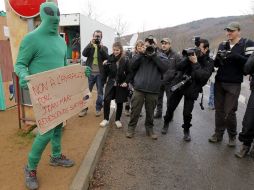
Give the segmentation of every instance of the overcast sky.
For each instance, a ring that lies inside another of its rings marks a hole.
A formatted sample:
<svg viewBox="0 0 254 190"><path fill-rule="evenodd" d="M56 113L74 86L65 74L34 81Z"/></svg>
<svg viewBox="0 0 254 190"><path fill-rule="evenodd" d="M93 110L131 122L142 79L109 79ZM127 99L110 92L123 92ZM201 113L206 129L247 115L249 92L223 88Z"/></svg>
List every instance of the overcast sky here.
<svg viewBox="0 0 254 190"><path fill-rule="evenodd" d="M144 0L75 0L58 0L59 6L61 13L74 13L78 12L86 14L88 13L89 1L92 8L92 12L96 19L108 25L113 26L116 18L120 16L123 22L127 22L127 28L125 33L130 33L141 32L147 30L177 25L204 18L238 15L251 14L253 13L252 8L254 4L253 0L208 0L210 1L202 0L157 0L152 1ZM4 5L3 0L0 0L0 10L4 10Z"/></svg>

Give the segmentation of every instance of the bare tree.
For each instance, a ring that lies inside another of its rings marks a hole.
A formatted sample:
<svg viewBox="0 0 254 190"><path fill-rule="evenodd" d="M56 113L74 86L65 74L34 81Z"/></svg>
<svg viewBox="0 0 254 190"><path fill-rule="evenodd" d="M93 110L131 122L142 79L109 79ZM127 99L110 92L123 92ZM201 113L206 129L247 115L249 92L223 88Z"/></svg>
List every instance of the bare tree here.
<svg viewBox="0 0 254 190"><path fill-rule="evenodd" d="M119 16L117 16L113 24L113 28L115 29L117 33L117 37L120 39L121 36L127 31L127 27L128 25L126 21L125 22L120 14Z"/></svg>

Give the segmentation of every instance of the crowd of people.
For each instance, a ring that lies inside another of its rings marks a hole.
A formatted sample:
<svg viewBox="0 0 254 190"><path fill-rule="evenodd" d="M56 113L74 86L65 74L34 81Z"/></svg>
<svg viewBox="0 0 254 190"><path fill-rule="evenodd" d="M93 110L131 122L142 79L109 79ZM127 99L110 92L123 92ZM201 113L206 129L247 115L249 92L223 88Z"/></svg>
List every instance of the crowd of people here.
<svg viewBox="0 0 254 190"><path fill-rule="evenodd" d="M116 111L115 124L117 128L122 128L121 117L123 110L123 103L126 103L125 110L126 115L130 116L126 137L131 139L134 135L136 126L141 114L143 106L145 110L145 122L146 134L153 139L158 138L153 129L154 123L154 119L162 119L163 107L163 98L165 93L167 98L166 107L166 112L164 116L164 124L161 130L161 134L167 134L170 123L173 118L175 110L184 97L183 114L183 139L187 142L191 141L190 129L192 125L192 113L195 101L198 99L200 92L202 96L200 105L203 110L203 88L210 80L210 93L208 105L210 109L215 110L215 132L208 140L212 143L217 143L222 141L224 133L227 129L229 139L228 146L232 147L236 147L237 125L236 114L243 76L248 75L252 76L253 69L252 65L253 59L251 55L254 50L254 42L249 39L242 38L240 24L237 22L231 22L225 28L227 40L219 44L218 50L213 57L210 56L209 41L198 37L195 41L195 47L183 50L182 55L174 51L172 45L172 40L167 37L160 40L161 48L160 48L154 36L150 35L142 41L141 39L137 41L133 52L128 51L124 52L123 47L120 42L115 42L112 48L113 54L107 55L107 48L100 43L102 39L102 31L95 31L92 39L83 52L83 56L87 57L86 65L90 66L92 71L99 71L100 78L97 84L98 94L96 105L96 116L99 116L102 106L98 109L97 102L103 105L104 119L100 124L101 128L109 125L109 120L110 104L111 100L115 100L116 104ZM254 126L253 119L249 116L252 109L252 102L251 95L246 111L243 122L243 127L242 131L239 135L239 140L244 143L241 148L235 155L240 158L244 157L251 150L251 146L254 136ZM89 46L91 48L89 54L86 53ZM79 116L85 116L83 110ZM102 93L105 87L105 94Z"/></svg>
<svg viewBox="0 0 254 190"><path fill-rule="evenodd" d="M236 146L237 126L236 112L244 75L250 75L251 79L250 85L251 93L242 124L243 128L239 135L239 139L243 144L239 151L234 154L241 159L250 152L254 157L254 150L251 146L254 138L254 119L253 115L254 105L254 80L253 76L254 70L254 42L249 39L242 38L240 24L236 22L231 22L225 28L227 40L221 43L213 59L209 57L210 52L208 39L196 38L194 48L185 49L181 55L173 50L171 38L166 37L160 40L161 49L154 36L150 35L143 40L136 41L134 52L125 53L121 42L115 42L112 47L112 54L108 56L108 48L102 44L102 31L98 30L94 31L92 41L82 50L82 55L87 58L85 64L87 66L84 72L88 78L89 90L92 91L95 84L97 88L96 116L100 116L103 107L104 119L99 125L106 128L109 124L110 106L112 100L116 101L116 111L115 124L117 128L122 128L121 118L123 110L123 104L126 103L125 110L126 115L130 117L126 134L126 138L133 138L137 124L143 108L145 109L145 127L147 136L154 140L158 138L153 129L154 125L154 119L162 119L163 98L166 91L167 101L167 108L161 133L165 135L174 116L174 112L183 97L184 98L183 115L183 139L187 142L191 141L190 129L194 104L202 90L203 86L207 84L213 72L217 70L215 78L211 84L211 97L209 103L210 108L215 110L215 131L208 141L212 143L219 143L222 139L226 129L229 137L228 146L232 147ZM59 35L58 30L59 16L59 10L55 3L48 2L41 4L40 11L41 23L38 28L25 36L21 43L15 67L15 71L19 78L20 88L27 88L26 76L65 66L67 65L66 56L66 45L64 41ZM36 171L43 152L47 144L51 141L52 151L49 165L56 166L71 167L75 162L65 157L61 151L62 123L44 134L37 134L28 157L28 162L24 169L26 186L30 189L35 189L39 187ZM84 109L79 113L79 117L84 117L89 109ZM203 106L202 100L200 104L202 110Z"/></svg>

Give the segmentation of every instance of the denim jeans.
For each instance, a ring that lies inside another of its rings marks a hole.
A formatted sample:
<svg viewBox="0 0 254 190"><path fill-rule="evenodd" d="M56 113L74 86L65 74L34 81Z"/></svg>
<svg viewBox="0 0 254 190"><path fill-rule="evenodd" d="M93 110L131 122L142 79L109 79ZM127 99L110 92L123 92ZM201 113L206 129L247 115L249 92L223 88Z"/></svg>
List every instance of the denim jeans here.
<svg viewBox="0 0 254 190"><path fill-rule="evenodd" d="M101 78L101 74L99 73L97 74L91 74L88 79L89 86L89 90L92 91L93 89L94 84L96 84L97 90L97 94L96 107L96 111L100 111L102 109L103 105L103 90Z"/></svg>
<svg viewBox="0 0 254 190"><path fill-rule="evenodd" d="M210 87L210 92L208 106L211 108L215 108L214 101L214 84L212 81Z"/></svg>

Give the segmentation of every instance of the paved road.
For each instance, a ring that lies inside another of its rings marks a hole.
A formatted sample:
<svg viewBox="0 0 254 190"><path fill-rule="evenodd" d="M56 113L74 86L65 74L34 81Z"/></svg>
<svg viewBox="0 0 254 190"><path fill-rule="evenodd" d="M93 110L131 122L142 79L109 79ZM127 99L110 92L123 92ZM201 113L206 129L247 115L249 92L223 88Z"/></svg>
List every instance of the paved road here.
<svg viewBox="0 0 254 190"><path fill-rule="evenodd" d="M121 190L250 190L254 189L254 159L248 157L244 159L239 159L234 157L235 148L231 148L227 146L228 137L224 134L224 139L222 143L218 144L210 144L207 140L214 131L214 111L206 109L201 111L198 100L195 105L193 113L193 126L191 129L192 140L189 144L182 140L182 101L177 109L175 115L173 122L170 124L169 133L163 137L160 133L161 128L163 124L162 120L155 120L155 129L159 136L158 140L154 141L145 136L144 121L144 117L142 117L136 130L136 136L132 139L125 138L126 127L129 119L124 116L123 121L125 128L120 130L113 127L110 132L102 155L96 170L92 184L90 189ZM241 123L246 105L240 102L238 114L238 131L240 131ZM207 96L204 97L204 105L207 105ZM247 96L249 91L245 90L243 96ZM207 95L208 87L204 90Z"/></svg>

